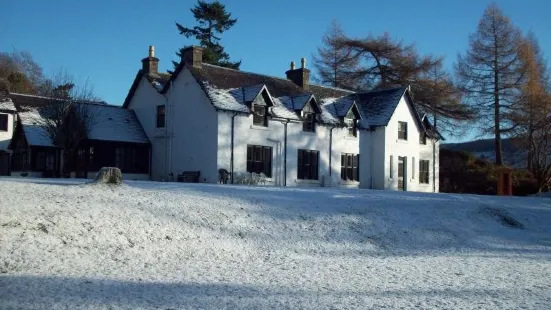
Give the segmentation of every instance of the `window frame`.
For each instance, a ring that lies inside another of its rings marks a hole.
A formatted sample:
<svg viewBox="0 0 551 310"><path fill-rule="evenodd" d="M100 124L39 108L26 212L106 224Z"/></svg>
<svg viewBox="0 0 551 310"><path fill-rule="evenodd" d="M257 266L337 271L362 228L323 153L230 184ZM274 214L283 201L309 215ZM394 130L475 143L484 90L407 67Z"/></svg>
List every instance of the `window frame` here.
<svg viewBox="0 0 551 310"><path fill-rule="evenodd" d="M264 127L268 127L268 107L264 105L260 105L256 104L257 105L253 105L252 109L253 119L253 125L255 126ZM260 114L260 109L262 109L262 114ZM259 109L258 111L256 110ZM261 122L260 120L261 117Z"/></svg>
<svg viewBox="0 0 551 310"><path fill-rule="evenodd" d="M311 132L315 133L316 129L315 114L314 112L303 112L303 118L302 116L303 122L303 131L306 132Z"/></svg>
<svg viewBox="0 0 551 310"><path fill-rule="evenodd" d="M427 136L426 132L421 132L419 137L420 141L419 141L421 145L426 145L427 143Z"/></svg>
<svg viewBox="0 0 551 310"><path fill-rule="evenodd" d="M1 113L0 114L0 132L8 132L9 130L9 114ZM5 118L5 122L4 120Z"/></svg>
<svg viewBox="0 0 551 310"><path fill-rule="evenodd" d="M422 184L430 184L430 160L424 160L420 159L419 162L419 183Z"/></svg>
<svg viewBox="0 0 551 310"><path fill-rule="evenodd" d="M164 105L157 105L156 116L156 128L165 128L166 124L166 106ZM161 112L162 109L162 114Z"/></svg>
<svg viewBox="0 0 551 310"><path fill-rule="evenodd" d="M264 173L268 178L272 178L273 153L273 149L271 146L253 145L247 145L246 162L246 171L250 173Z"/></svg>
<svg viewBox="0 0 551 310"><path fill-rule="evenodd" d="M398 122L398 139L400 140L407 141L408 139L408 126L407 122L399 121ZM403 128L402 128L402 124L403 126Z"/></svg>
<svg viewBox="0 0 551 310"><path fill-rule="evenodd" d="M297 180L319 180L319 151L315 150L298 149L297 154Z"/></svg>
<svg viewBox="0 0 551 310"><path fill-rule="evenodd" d="M355 182L359 182L359 154L345 153L341 153L341 180L344 181Z"/></svg>

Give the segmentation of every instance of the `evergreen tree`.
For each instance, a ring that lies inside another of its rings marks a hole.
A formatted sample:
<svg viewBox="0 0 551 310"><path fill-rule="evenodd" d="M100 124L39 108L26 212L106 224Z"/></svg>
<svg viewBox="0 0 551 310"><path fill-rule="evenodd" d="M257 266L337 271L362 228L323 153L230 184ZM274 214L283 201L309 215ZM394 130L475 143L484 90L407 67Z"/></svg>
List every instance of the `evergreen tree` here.
<svg viewBox="0 0 551 310"><path fill-rule="evenodd" d="M199 0L197 5L190 10L198 23L198 25L191 28L186 27L176 22L177 30L187 38L193 37L198 40L200 45L203 49L203 62L224 67L235 69L239 69L241 61L234 62L230 61L229 55L224 51L224 47L219 43L221 34L234 26L238 19L231 19L231 14L227 12L224 5L218 1L208 2ZM180 58L183 48L177 54ZM176 69L178 62L173 62Z"/></svg>
<svg viewBox="0 0 551 310"><path fill-rule="evenodd" d="M493 133L495 140L495 164L503 165L502 146L502 134L510 134L514 129L514 125L511 121L522 75L519 69L520 64L518 55L520 38L520 32L495 4L491 4L484 13L478 25L477 32L471 35L469 39L469 48L463 55L459 54L455 67L461 88L467 97L469 103L476 109L483 133Z"/></svg>
<svg viewBox="0 0 551 310"><path fill-rule="evenodd" d="M359 62L358 58L352 58L352 49L341 43L344 35L339 23L334 19L329 28L322 38L322 46L317 48L317 55L313 57L313 65L317 71L317 75L316 79L322 84L348 89L357 89L359 86L359 79L355 77L353 73L357 71Z"/></svg>

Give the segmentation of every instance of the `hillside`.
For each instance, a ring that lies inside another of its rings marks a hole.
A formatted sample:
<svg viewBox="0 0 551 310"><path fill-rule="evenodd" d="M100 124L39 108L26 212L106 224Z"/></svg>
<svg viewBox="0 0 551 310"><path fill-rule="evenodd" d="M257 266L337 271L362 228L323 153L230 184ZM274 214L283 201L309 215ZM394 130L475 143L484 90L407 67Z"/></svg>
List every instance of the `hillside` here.
<svg viewBox="0 0 551 310"><path fill-rule="evenodd" d="M289 309L397 309L402 308L443 309L545 309L551 302L551 201L546 198L489 197L469 195L430 194L326 188L280 188L141 182L130 182L119 188L77 184L72 180L41 180L0 178L0 309L51 309L105 308L114 309Z"/></svg>
<svg viewBox="0 0 551 310"><path fill-rule="evenodd" d="M481 139L472 141L459 143L446 143L441 145L441 148L456 151L462 151L470 153L479 158L491 161L495 160L495 143L494 139ZM502 139L503 151L503 155L504 163L512 167L521 168L526 168L526 152L518 147L511 139Z"/></svg>

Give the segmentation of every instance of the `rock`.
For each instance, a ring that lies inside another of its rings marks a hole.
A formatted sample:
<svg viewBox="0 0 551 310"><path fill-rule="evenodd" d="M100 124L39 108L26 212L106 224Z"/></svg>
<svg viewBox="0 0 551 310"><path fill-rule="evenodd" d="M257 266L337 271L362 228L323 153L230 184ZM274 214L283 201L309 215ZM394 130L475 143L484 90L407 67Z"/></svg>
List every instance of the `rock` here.
<svg viewBox="0 0 551 310"><path fill-rule="evenodd" d="M120 169L115 167L104 167L100 169L100 170L97 174L95 179L94 179L93 183L100 184L108 184L119 185L123 182L122 174Z"/></svg>

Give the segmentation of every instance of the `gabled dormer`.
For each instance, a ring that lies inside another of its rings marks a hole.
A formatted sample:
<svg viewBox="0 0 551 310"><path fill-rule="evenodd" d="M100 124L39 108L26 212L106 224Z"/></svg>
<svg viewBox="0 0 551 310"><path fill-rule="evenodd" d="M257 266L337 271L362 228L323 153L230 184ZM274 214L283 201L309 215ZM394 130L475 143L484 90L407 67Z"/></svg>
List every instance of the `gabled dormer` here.
<svg viewBox="0 0 551 310"><path fill-rule="evenodd" d="M274 105L272 98L268 91L267 87L264 85L256 85L258 86L244 87L242 88L244 101L249 108L253 115L253 125L257 126L268 127L268 109Z"/></svg>
<svg viewBox="0 0 551 310"><path fill-rule="evenodd" d="M306 95L297 96L291 98L293 107L298 116L302 119L303 123L303 131L308 132L315 132L316 123L318 118L317 116L321 113L321 109L315 97L311 94L304 94Z"/></svg>
<svg viewBox="0 0 551 310"><path fill-rule="evenodd" d="M360 119L361 119L361 115L358 108L355 103L354 101L350 106L350 107L342 119L343 124L348 130L349 136L357 137L358 124Z"/></svg>

